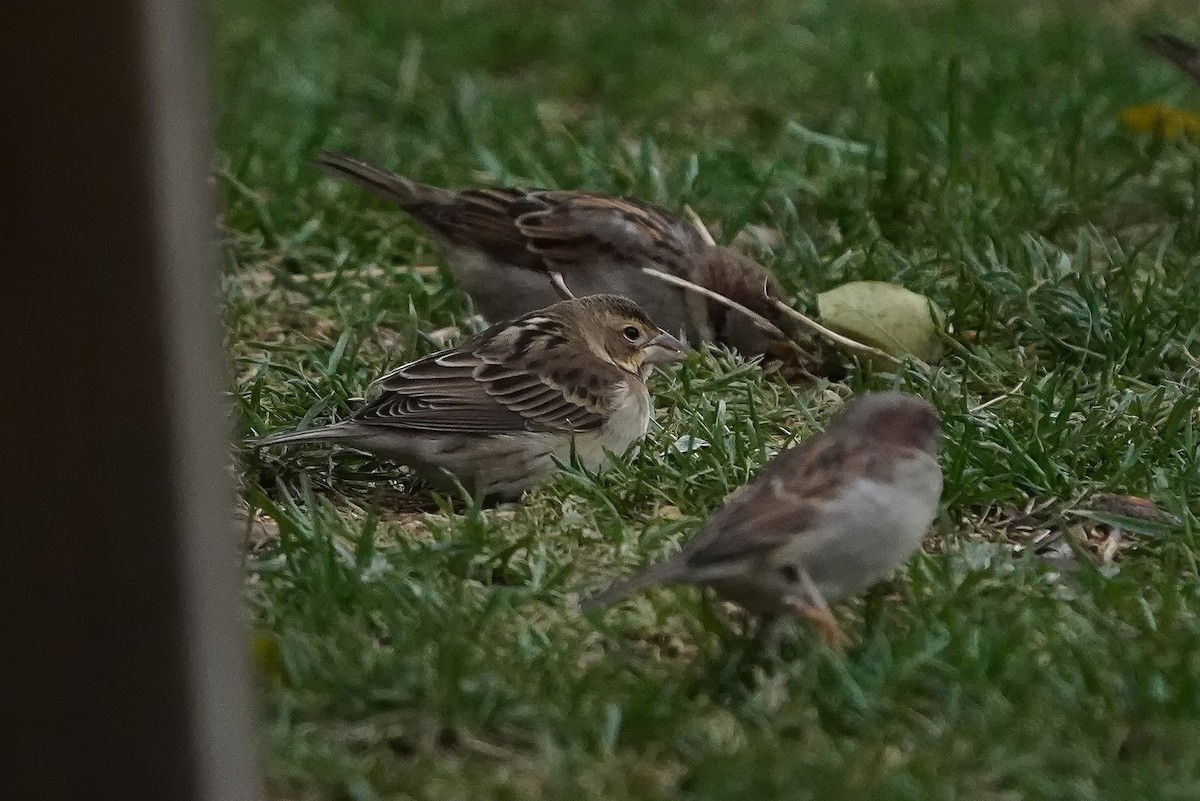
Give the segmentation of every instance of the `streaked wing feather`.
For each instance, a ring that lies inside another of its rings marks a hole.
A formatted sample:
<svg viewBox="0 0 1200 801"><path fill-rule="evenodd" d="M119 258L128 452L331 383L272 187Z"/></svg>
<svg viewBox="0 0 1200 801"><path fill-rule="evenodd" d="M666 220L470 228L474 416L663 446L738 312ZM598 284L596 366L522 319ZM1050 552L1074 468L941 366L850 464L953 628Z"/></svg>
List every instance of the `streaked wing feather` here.
<svg viewBox="0 0 1200 801"><path fill-rule="evenodd" d="M530 197L541 202L543 206L520 214L515 220L530 251L543 259L549 269L567 274L583 265L607 261L623 261L638 265L659 265L679 274L683 269L681 263L704 246L694 228L670 212L636 200L584 193L547 191L535 193Z"/></svg>
<svg viewBox="0 0 1200 801"><path fill-rule="evenodd" d="M696 228L667 210L633 199L571 191L528 191L515 188L494 187L459 191L453 203L429 204L409 207L408 211L456 245L482 250L505 263L565 274L608 261L657 266L685 276L687 258L705 247Z"/></svg>
<svg viewBox="0 0 1200 801"><path fill-rule="evenodd" d="M533 370L524 349L518 349L515 355L506 354L499 341L521 323L496 325L459 347L438 352L394 370L376 382L382 391L379 396L359 410L351 419L365 425L385 426L432 432L494 434L528 431L539 432L575 433L598 429L608 417L609 393L617 377L593 387L572 387L568 375L554 369L554 361Z"/></svg>
<svg viewBox="0 0 1200 801"><path fill-rule="evenodd" d="M436 206L428 205L410 211L427 225L443 235L452 244L484 251L505 262L525 266L531 269L541 269L540 259L528 250L524 236L516 224L516 216L540 207L540 203L531 199L530 193L520 189L496 187L466 190L458 193L453 203Z"/></svg>

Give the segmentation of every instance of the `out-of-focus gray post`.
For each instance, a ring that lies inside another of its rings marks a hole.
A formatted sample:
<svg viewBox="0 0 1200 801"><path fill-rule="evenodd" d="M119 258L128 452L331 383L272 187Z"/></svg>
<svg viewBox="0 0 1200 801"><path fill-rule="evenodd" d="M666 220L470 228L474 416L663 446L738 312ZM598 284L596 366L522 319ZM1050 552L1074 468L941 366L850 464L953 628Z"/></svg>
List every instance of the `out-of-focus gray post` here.
<svg viewBox="0 0 1200 801"><path fill-rule="evenodd" d="M224 461L228 430L220 398L224 380L217 326L213 188L209 182L211 138L206 18L197 0L106 0L79 4L27 4L7 10L0 32L0 77L5 105L0 129L6 210L0 217L0 309L5 310L4 445L2 590L4 634L0 641L0 710L5 728L0 797L25 801L46 798L135 801L240 801L262 796L255 774L246 642L238 620L238 558Z"/></svg>

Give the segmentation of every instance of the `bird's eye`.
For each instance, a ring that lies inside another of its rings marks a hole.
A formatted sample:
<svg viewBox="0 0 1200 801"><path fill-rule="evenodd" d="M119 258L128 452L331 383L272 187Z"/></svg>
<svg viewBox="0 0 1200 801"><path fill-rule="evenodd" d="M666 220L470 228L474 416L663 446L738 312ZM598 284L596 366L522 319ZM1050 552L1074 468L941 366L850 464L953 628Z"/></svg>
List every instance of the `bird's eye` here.
<svg viewBox="0 0 1200 801"><path fill-rule="evenodd" d="M642 332L637 326L626 326L622 332L625 338L632 343L637 341L641 338Z"/></svg>

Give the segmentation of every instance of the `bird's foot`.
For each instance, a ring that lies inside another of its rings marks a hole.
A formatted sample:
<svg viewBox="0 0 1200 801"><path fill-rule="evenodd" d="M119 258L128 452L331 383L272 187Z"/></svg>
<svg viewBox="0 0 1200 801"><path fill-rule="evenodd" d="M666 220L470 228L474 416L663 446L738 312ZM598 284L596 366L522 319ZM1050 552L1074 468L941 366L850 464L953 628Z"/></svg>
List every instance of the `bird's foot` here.
<svg viewBox="0 0 1200 801"><path fill-rule="evenodd" d="M794 612L810 621L817 629L818 635L827 646L836 650L843 650L850 642L833 613L827 606L814 606L800 599L794 599L789 604Z"/></svg>

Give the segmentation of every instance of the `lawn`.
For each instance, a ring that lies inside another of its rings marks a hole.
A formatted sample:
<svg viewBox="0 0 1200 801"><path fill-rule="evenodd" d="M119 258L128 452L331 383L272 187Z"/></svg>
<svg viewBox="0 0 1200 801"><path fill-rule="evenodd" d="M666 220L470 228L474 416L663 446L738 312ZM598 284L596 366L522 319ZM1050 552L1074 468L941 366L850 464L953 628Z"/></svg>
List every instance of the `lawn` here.
<svg viewBox="0 0 1200 801"><path fill-rule="evenodd" d="M676 210L690 204L723 242L751 225L770 235L748 245L811 314L818 293L853 279L891 280L928 295L948 312L948 354L933 371L853 366L845 384L792 387L727 353L705 353L653 380L659 425L630 459L598 477L573 468L516 504L482 509L433 495L394 467L354 453L296 449L259 455L239 450L237 476L246 521L245 605L256 639L263 758L274 799L971 799L1200 799L1200 416L1200 147L1122 128L1120 109L1152 101L1200 110L1200 87L1137 46L1136 31L1165 29L1200 40L1195 3L904 2L549 2L527 7L499 0L436 2L219 0L213 14L219 140L214 175L223 199L223 294L238 439L335 417L385 369L437 348L449 326L468 329L472 312L424 235L382 200L321 176L308 162L323 147L337 147L435 184L514 183L634 194ZM896 578L837 610L855 643L843 656L797 623L774 656L751 648L739 617L691 589L655 591L590 619L577 612L577 597L675 549L776 451L821 429L843 395L896 386L932 399L944 415L944 507L927 546ZM1085 513L1100 492L1149 498L1177 522L1132 521L1120 536Z"/></svg>

